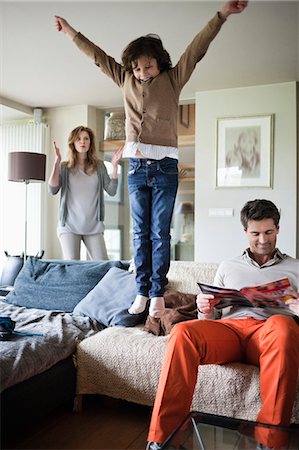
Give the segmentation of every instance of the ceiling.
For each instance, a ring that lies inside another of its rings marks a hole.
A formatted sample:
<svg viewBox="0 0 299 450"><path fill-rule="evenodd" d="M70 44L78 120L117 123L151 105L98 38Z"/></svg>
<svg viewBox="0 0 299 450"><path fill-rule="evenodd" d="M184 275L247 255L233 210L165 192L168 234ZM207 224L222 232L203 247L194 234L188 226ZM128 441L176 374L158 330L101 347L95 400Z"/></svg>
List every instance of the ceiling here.
<svg viewBox="0 0 299 450"><path fill-rule="evenodd" d="M54 14L64 16L75 29L79 30L119 61L122 50L132 39L151 32L160 35L174 65L193 37L225 2L214 1L90 1L59 1L0 1L0 47L1 53L0 96L26 106L43 108L82 104L87 104L107 110L123 105L121 90L75 47L69 38L55 30ZM200 62L181 95L182 100L194 99L197 91L221 89L299 80L298 41L299 1L251 1L244 13L230 17L211 46L205 58ZM0 112L3 119L8 110L3 105Z"/></svg>

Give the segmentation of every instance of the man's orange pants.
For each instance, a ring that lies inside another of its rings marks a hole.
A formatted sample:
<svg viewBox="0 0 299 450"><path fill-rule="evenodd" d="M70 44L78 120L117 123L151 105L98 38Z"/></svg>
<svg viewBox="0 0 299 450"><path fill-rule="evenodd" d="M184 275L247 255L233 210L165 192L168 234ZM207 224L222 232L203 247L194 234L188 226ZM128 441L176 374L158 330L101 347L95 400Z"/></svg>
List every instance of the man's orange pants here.
<svg viewBox="0 0 299 450"><path fill-rule="evenodd" d="M189 412L197 379L199 365L205 364L223 364L233 362L243 362L260 367L260 387L262 406L256 420L262 423L285 426L290 424L292 410L296 392L299 362L299 327L292 317L280 315L273 315L265 321L251 318L219 320L194 320L176 324L170 335L162 368L148 435L148 441L163 442L183 420Z"/></svg>

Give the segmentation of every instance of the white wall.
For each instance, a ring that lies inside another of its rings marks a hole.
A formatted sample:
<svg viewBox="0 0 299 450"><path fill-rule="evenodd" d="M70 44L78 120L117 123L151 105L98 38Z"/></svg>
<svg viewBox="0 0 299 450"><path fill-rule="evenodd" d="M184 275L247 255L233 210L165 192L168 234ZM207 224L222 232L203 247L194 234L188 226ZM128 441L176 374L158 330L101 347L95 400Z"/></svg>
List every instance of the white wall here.
<svg viewBox="0 0 299 450"><path fill-rule="evenodd" d="M297 137L298 131L296 82L284 83L243 88L220 90L196 93L196 162L195 211L195 261L217 262L240 254L247 244L239 219L240 210L247 201L257 198L265 198L274 202L281 210L281 229L278 244L282 251L288 253L292 256L296 256L298 228L297 217L298 200L297 183L298 161ZM274 155L273 188L215 188L216 170L216 119L225 117L248 116L262 115L274 114ZM209 208L224 208L233 208L235 216L226 218L216 218L208 216Z"/></svg>

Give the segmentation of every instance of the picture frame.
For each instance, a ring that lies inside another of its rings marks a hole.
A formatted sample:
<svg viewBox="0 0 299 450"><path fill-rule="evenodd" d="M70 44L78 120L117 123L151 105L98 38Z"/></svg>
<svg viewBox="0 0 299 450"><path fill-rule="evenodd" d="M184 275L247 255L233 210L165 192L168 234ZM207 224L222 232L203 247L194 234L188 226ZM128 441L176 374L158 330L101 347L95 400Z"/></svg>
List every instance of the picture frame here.
<svg viewBox="0 0 299 450"><path fill-rule="evenodd" d="M216 187L263 187L272 188L273 176L273 130L274 114L246 117L239 117L221 118L217 119L216 160Z"/></svg>
<svg viewBox="0 0 299 450"><path fill-rule="evenodd" d="M105 190L104 193L104 198L105 202L116 203L123 203L123 162L119 162L118 165L118 186L117 191L115 196L110 196ZM105 157L104 163L106 167L108 173L111 178L112 175L113 167L110 159L106 158Z"/></svg>

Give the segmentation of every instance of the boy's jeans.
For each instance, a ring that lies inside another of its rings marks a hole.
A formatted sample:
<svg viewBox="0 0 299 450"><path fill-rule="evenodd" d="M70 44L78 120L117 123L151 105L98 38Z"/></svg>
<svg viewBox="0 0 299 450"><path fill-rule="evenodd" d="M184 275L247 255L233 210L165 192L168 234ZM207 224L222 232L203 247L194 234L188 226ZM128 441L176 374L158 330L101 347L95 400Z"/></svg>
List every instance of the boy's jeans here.
<svg viewBox="0 0 299 450"><path fill-rule="evenodd" d="M133 220L133 235L135 252L134 259L136 271L137 293L151 298L163 296L167 282L166 276L169 268L170 260L170 228L175 200L178 186L178 171L176 159L166 157L161 160L131 158L128 175L128 186L130 201L131 213Z"/></svg>

